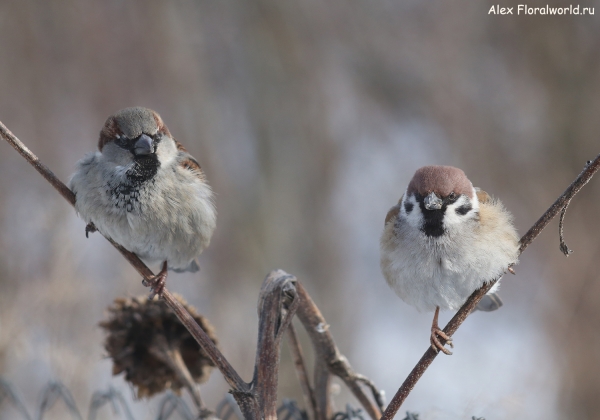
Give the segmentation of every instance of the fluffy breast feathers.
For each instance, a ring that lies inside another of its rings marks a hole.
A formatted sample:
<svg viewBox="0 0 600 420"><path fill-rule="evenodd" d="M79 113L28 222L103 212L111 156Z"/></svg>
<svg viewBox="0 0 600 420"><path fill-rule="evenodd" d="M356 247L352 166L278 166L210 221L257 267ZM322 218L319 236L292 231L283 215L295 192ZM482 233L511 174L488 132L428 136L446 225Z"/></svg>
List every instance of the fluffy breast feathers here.
<svg viewBox="0 0 600 420"><path fill-rule="evenodd" d="M471 293L488 281L499 278L511 264L516 263L518 256L518 237L512 222L512 217L499 201L490 198L485 192L476 190L478 202L478 216L459 226L454 224L441 236L434 238L428 237L405 217L406 213L404 206L406 194L400 199L398 204L391 208L386 217L384 230L381 239L381 268L387 282L402 299L422 311L432 311L437 305L443 309L458 309Z"/></svg>

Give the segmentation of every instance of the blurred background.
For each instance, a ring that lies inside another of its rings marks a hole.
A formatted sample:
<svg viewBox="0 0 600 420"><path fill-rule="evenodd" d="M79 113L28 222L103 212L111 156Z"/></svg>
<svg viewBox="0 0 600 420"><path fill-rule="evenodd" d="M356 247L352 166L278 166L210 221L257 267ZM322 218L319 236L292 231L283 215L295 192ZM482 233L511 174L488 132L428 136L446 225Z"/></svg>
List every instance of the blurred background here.
<svg viewBox="0 0 600 420"><path fill-rule="evenodd" d="M158 110L173 134L198 159L216 193L218 226L210 248L200 258L200 273L170 276L169 289L180 293L215 325L224 354L247 381L251 378L257 334L256 302L261 281L271 269L282 268L301 280L325 316L338 345L355 369L387 391L388 401L427 348L431 314L419 313L392 294L379 271L379 239L387 210L397 202L415 170L426 163L460 166L475 184L503 200L522 235L600 151L600 9L595 16L504 16L488 14L492 2L391 0L103 1L66 0L62 1L3 0L0 7L0 120L66 183L79 158L96 148L98 133L107 117L121 108L138 105ZM474 313L455 335L455 355L436 359L401 409L420 413L420 420L472 418L595 419L600 411L600 287L598 263L600 256L600 178L599 174L573 201L566 216L565 239L574 252L567 260L559 251L557 220L525 251L514 275L502 280L503 308L495 313ZM98 233L85 239L84 224L71 208L5 141L0 146L0 375L17 387L33 413L45 383L58 378L71 390L81 411L85 413L92 393L112 385L126 394L137 420L156 417L156 399L134 402L134 393L121 377L111 377L111 361L106 358L99 323L114 298L147 294L138 275ZM302 398L286 346L283 350L279 397ZM218 371L200 389L212 409L229 389ZM334 401L340 410L353 401L343 386ZM17 417L7 403L0 406L0 420ZM68 418L59 403L46 418ZM580 6L600 8L597 2L580 2ZM303 335L304 353L312 353ZM443 324L453 314L442 313ZM528 6L546 6L541 0Z"/></svg>

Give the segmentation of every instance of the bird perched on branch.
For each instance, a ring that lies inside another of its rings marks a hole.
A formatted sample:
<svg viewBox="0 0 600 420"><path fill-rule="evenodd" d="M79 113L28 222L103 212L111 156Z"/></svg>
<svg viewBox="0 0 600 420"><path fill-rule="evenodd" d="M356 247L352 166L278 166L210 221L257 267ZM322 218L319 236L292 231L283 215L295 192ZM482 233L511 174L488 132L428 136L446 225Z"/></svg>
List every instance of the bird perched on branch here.
<svg viewBox="0 0 600 420"><path fill-rule="evenodd" d="M431 332L430 342L433 348L451 354L442 344L438 337L442 337L452 347L452 340L438 326L439 309L457 310L473 292L491 280L498 279L517 262L518 256L519 239L510 214L499 201L473 186L462 170L448 166L426 166L417 170L397 205L390 209L385 219L385 225L380 244L381 252L381 269L387 282L400 298L420 311L435 311ZM495 293L498 282L479 303L478 309L491 312L503 304Z"/></svg>
<svg viewBox="0 0 600 420"><path fill-rule="evenodd" d="M198 162L174 139L158 114L150 109L135 107L121 110L107 119L100 133L98 151L87 155L77 163L77 168L68 185L76 195L76 210L87 224L86 233L97 230L135 254L148 264L163 263L161 272L154 279L149 279L155 293L162 292L168 268L178 271L195 271L199 269L196 258L208 246L216 224L216 213L213 201L213 193Z"/></svg>

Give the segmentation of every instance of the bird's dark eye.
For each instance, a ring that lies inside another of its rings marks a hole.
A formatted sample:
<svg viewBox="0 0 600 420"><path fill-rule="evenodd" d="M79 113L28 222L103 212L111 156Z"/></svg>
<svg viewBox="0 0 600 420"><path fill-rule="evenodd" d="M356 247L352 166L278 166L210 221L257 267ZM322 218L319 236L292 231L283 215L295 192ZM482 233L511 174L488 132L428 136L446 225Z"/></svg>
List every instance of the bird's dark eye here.
<svg viewBox="0 0 600 420"><path fill-rule="evenodd" d="M448 197L450 200L454 200L456 197L456 196L455 192L451 192L448 196Z"/></svg>
<svg viewBox="0 0 600 420"><path fill-rule="evenodd" d="M118 136L120 137L115 137L115 144L116 144L121 147L126 147L128 144L128 140L127 138L123 136Z"/></svg>

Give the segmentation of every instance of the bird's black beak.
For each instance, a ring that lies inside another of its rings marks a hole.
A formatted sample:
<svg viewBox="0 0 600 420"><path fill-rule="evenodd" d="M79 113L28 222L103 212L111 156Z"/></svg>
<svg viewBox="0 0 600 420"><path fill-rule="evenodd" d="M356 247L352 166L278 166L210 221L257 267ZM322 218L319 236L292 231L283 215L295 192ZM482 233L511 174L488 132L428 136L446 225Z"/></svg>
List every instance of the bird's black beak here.
<svg viewBox="0 0 600 420"><path fill-rule="evenodd" d="M425 209L430 210L440 210L442 207L442 200L433 192L432 192L424 198L424 203Z"/></svg>
<svg viewBox="0 0 600 420"><path fill-rule="evenodd" d="M133 148L133 152L135 156L149 155L155 152L154 142L147 134L142 134L135 143Z"/></svg>

